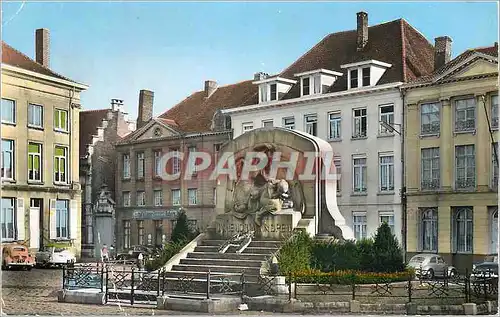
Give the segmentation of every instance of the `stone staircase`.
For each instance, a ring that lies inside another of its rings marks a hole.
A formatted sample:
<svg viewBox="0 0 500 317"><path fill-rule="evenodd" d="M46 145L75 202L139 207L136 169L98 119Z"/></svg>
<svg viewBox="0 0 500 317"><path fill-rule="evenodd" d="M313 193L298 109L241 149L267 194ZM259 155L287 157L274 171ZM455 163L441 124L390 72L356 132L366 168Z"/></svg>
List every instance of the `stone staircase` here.
<svg viewBox="0 0 500 317"><path fill-rule="evenodd" d="M168 292L196 294L194 293L206 294L207 286L207 273L210 269L210 279L213 290L213 294L217 295L218 285L229 283L231 290L226 292L236 292L241 291L241 273L244 273L245 287L245 293L255 296L262 292L262 283L259 278L261 274L265 274L266 268L265 264L272 254L278 250L282 242L280 241L252 241L248 247L240 254L235 253L238 247L231 247L224 253L219 253L218 249L226 241L206 239L200 242L193 252L188 253L186 257L180 260L179 264L173 265L171 270L165 272L165 286Z"/></svg>

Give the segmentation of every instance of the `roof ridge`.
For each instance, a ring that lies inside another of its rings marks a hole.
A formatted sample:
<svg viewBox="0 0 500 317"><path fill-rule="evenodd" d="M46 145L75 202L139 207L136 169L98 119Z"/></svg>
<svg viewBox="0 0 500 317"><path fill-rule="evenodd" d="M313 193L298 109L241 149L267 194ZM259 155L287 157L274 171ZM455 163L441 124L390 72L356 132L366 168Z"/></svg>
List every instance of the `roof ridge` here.
<svg viewBox="0 0 500 317"><path fill-rule="evenodd" d="M72 80L71 79L56 72L52 69L42 64L38 63L38 62L22 52L13 47L6 42L2 40L3 45L4 44L17 53L21 54L24 57L35 63L46 70L47 70L60 77L72 82L77 83L76 81Z"/></svg>
<svg viewBox="0 0 500 317"><path fill-rule="evenodd" d="M92 112L107 111L112 110L108 108L104 109L93 109L85 110L81 110L80 113L85 112L89 113Z"/></svg>

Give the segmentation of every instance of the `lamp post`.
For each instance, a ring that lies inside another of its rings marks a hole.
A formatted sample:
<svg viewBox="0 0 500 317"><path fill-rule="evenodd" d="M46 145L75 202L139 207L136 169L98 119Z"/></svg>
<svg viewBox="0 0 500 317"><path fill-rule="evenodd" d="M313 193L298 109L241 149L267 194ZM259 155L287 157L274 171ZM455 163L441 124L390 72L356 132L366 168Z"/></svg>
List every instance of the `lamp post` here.
<svg viewBox="0 0 500 317"><path fill-rule="evenodd" d="M407 229L407 199L405 181L405 165L404 136L403 125L395 123L388 123L384 121L379 121L379 124L384 128L391 133L397 133L401 138L401 161L402 171L401 175L402 179L400 195L401 195L402 213L402 234L403 256L403 260L406 261L406 257L407 235L406 237ZM395 126L399 127L399 131L395 127Z"/></svg>

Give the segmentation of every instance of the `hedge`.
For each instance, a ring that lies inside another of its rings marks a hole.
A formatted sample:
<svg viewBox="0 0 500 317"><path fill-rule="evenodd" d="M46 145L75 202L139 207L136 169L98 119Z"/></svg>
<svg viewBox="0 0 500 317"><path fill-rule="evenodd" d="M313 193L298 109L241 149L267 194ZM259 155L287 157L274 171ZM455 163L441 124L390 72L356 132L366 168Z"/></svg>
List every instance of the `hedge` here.
<svg viewBox="0 0 500 317"><path fill-rule="evenodd" d="M323 272L313 269L311 270L300 271L290 276L293 282L308 284L339 284L343 285L360 284L366 284L389 283L394 282L407 281L414 277L414 272L409 270L401 272L389 273L363 272L351 270L340 270L332 272Z"/></svg>

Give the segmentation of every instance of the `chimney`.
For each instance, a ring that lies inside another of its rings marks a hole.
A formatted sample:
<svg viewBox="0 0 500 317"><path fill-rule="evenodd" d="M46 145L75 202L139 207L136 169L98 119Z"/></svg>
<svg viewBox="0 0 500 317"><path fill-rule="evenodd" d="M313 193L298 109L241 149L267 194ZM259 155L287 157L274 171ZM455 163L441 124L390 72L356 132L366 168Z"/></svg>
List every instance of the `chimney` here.
<svg viewBox="0 0 500 317"><path fill-rule="evenodd" d="M357 50L359 51L363 49L366 45L368 41L368 14L362 11L357 13Z"/></svg>
<svg viewBox="0 0 500 317"><path fill-rule="evenodd" d="M254 74L254 79L255 81L259 81L267 78L268 76L268 74L263 72L258 72Z"/></svg>
<svg viewBox="0 0 500 317"><path fill-rule="evenodd" d="M435 49L434 58L434 70L436 70L443 66L445 64L450 61L451 57L451 50L452 40L450 37L446 36L441 36L443 37L439 37L435 38L435 46L434 51Z"/></svg>
<svg viewBox="0 0 500 317"><path fill-rule="evenodd" d="M154 92L147 90L140 90L139 98L138 115L137 119L136 128L139 129L152 119L153 112L153 108Z"/></svg>
<svg viewBox="0 0 500 317"><path fill-rule="evenodd" d="M111 99L111 103L112 111L122 111L123 109L123 100L119 99Z"/></svg>
<svg viewBox="0 0 500 317"><path fill-rule="evenodd" d="M217 88L217 82L212 80L206 80L205 83L204 87L205 97L208 98L214 93Z"/></svg>
<svg viewBox="0 0 500 317"><path fill-rule="evenodd" d="M48 68L49 66L50 41L49 33L48 29L41 28L36 30L35 37L35 56L36 62Z"/></svg>

